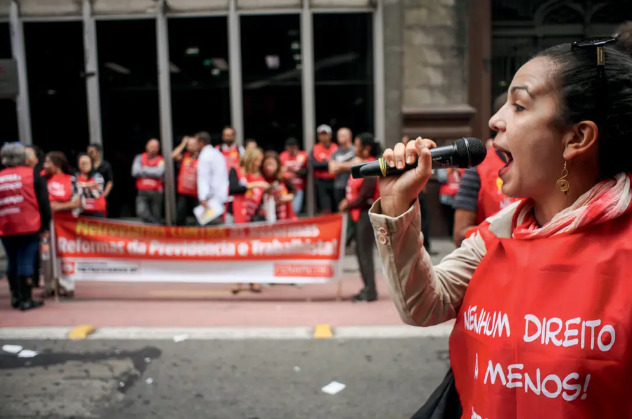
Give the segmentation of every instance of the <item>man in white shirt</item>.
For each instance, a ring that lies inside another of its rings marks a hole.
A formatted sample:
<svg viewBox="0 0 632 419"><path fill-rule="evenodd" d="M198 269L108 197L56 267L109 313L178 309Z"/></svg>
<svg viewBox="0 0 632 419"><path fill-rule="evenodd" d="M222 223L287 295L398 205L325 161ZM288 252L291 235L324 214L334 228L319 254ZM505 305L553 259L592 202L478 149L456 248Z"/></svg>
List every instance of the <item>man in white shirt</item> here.
<svg viewBox="0 0 632 419"><path fill-rule="evenodd" d="M229 182L225 159L221 152L211 146L211 136L206 132L201 132L195 135L202 148L198 158L197 179L198 197L200 204L207 208L217 205L223 206L228 199ZM220 222L222 218L218 218L211 224L216 224Z"/></svg>

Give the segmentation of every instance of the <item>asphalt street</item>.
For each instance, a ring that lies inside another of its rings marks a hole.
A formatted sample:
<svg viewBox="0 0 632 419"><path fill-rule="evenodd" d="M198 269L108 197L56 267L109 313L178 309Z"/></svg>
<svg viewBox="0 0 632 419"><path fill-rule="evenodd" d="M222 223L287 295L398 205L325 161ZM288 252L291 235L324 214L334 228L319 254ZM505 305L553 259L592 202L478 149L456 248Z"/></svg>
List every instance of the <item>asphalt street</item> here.
<svg viewBox="0 0 632 419"><path fill-rule="evenodd" d="M0 418L27 418L42 417L59 418L82 417L113 418L242 418L246 419L319 418L409 418L441 381L448 365L447 338L421 338L378 339L214 340L188 340L177 343L172 340L88 340L76 342L65 340L22 340L0 341L1 345L16 344L38 352L34 358L26 358L0 351ZM320 389L333 381L343 383L347 387L333 396L325 393Z"/></svg>

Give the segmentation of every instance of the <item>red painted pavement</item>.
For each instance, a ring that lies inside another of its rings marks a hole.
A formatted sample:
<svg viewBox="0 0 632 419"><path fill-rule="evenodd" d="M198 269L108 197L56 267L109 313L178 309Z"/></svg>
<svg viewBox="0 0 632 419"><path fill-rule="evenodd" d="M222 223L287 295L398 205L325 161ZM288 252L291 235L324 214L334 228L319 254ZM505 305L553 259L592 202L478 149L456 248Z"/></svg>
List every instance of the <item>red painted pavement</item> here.
<svg viewBox="0 0 632 419"><path fill-rule="evenodd" d="M8 286L5 280L0 280L0 327L65 326L75 326L79 324L90 324L96 327L117 327L274 327L311 326L318 324L329 324L334 326L377 325L402 325L401 321L388 295L382 273L377 275L379 298L377 302L352 304L349 298L361 288L361 280L357 272L344 274L342 285L343 301L336 301L337 284L309 285L298 287L287 285L266 286L260 294L243 292L236 296L230 293L231 284L176 284L146 283L142 284L101 282L77 282L74 299L57 302L49 299L43 308L22 312L10 308ZM42 291L35 289L35 295L39 295Z"/></svg>

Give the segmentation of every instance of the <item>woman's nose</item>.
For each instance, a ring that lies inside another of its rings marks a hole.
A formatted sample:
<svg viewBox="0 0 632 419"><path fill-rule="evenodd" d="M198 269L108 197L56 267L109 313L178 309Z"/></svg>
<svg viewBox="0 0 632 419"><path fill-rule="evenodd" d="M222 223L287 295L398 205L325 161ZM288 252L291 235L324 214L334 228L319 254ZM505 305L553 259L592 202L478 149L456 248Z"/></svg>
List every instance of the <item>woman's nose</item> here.
<svg viewBox="0 0 632 419"><path fill-rule="evenodd" d="M501 114L502 108L492 116L489 121L489 126L492 130L497 132L505 129L505 124Z"/></svg>

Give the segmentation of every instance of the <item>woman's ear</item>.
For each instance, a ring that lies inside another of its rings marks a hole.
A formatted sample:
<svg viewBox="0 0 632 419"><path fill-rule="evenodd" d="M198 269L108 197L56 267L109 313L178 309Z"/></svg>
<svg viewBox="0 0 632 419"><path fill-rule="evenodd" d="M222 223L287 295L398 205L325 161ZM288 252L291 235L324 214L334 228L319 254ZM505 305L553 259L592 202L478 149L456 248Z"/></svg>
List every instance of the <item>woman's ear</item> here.
<svg viewBox="0 0 632 419"><path fill-rule="evenodd" d="M586 154L592 151L597 151L599 132L597 125L593 121L585 120L574 125L565 137L564 142L564 150L563 155L565 160L570 160L577 156Z"/></svg>

